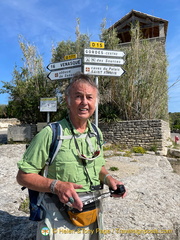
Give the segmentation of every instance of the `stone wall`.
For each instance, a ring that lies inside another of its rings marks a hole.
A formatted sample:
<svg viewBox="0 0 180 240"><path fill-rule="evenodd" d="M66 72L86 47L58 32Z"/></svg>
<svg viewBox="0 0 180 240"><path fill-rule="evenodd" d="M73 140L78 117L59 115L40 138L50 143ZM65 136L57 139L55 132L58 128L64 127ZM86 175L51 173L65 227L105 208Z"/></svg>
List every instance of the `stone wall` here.
<svg viewBox="0 0 180 240"><path fill-rule="evenodd" d="M117 143L127 147L140 146L150 150L155 149L162 154L165 155L167 154L167 146L171 145L170 138L170 132L169 123L162 120L134 120L132 121L123 121L111 124L107 123L99 123L99 126L103 134L105 142L112 143ZM8 141L26 141L26 140L30 141L37 131L41 129L38 125L24 125L8 126ZM43 123L42 127L46 123Z"/></svg>
<svg viewBox="0 0 180 240"><path fill-rule="evenodd" d="M8 127L7 138L8 142L30 142L35 135L37 131L36 124L22 124L20 125L15 125L13 126L9 125Z"/></svg>
<svg viewBox="0 0 180 240"><path fill-rule="evenodd" d="M20 124L20 121L18 119L14 118L0 118L0 129L3 128L8 128L9 125L13 125Z"/></svg>
<svg viewBox="0 0 180 240"><path fill-rule="evenodd" d="M99 123L100 128L103 133L104 139L107 142L112 142L124 145L128 147L137 146L141 146L145 148L146 149L150 149L155 148L159 151L162 151L165 155L167 151L166 147L170 144L170 132L169 123L166 122L162 120L134 120L132 121L123 121L111 124L107 123Z"/></svg>

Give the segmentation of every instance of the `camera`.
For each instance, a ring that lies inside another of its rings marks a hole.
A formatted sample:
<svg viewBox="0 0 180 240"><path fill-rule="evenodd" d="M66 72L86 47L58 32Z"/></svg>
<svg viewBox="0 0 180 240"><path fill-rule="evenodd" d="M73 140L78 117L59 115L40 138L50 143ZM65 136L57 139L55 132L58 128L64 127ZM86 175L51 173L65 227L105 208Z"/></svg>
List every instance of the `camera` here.
<svg viewBox="0 0 180 240"><path fill-rule="evenodd" d="M126 192L124 185L117 185L117 189L115 190L114 190L111 188L109 188L111 195L114 194L121 196Z"/></svg>

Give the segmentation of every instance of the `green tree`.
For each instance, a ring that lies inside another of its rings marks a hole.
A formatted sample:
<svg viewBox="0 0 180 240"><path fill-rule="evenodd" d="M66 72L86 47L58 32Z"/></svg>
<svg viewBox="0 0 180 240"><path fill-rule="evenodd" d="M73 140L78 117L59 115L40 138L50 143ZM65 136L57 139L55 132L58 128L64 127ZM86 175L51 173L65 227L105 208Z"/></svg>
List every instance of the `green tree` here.
<svg viewBox="0 0 180 240"><path fill-rule="evenodd" d="M81 34L80 31L80 20L81 19L77 18L77 24L75 33L76 35L76 39L74 42L70 40L58 42L57 47L53 47L52 52L52 62L55 62L64 61L64 56L66 55L77 54L77 57L80 58L82 57L84 52L84 48L90 47L89 46L90 40L90 36L89 36L86 34Z"/></svg>
<svg viewBox="0 0 180 240"><path fill-rule="evenodd" d="M176 112L172 113L170 111L169 115L170 121L170 125L171 131L179 129L177 130L180 130L180 112Z"/></svg>
<svg viewBox="0 0 180 240"><path fill-rule="evenodd" d="M7 105L2 104L1 106L0 104L0 118L7 118L8 117L7 110Z"/></svg>
<svg viewBox="0 0 180 240"><path fill-rule="evenodd" d="M64 61L64 56L66 55L77 54L77 58L82 58L82 57L84 53L84 48L88 48L90 43L90 36L89 36L86 34L81 34L80 31L80 20L78 17L77 21L76 32L75 31L76 36L76 40L74 41L68 40L59 42L56 47L53 47L52 52L52 57L51 61L53 62L57 62ZM60 81L59 84L61 91L62 96L63 96L64 90L69 81L70 80L66 79ZM83 69L82 70L83 72Z"/></svg>
<svg viewBox="0 0 180 240"><path fill-rule="evenodd" d="M40 97L52 97L56 96L58 87L57 83L52 81L48 80L46 76L47 75L43 66L42 57L38 53L36 47L28 42L20 35L19 41L20 47L22 51L23 55L22 59L25 65L19 69L15 66L13 73L13 78L11 82L3 82L3 87L0 91L0 93L10 93L10 100L8 106L8 113L12 116L18 118L21 122L26 123L35 123L38 121L46 121L46 113L40 113L39 109Z"/></svg>

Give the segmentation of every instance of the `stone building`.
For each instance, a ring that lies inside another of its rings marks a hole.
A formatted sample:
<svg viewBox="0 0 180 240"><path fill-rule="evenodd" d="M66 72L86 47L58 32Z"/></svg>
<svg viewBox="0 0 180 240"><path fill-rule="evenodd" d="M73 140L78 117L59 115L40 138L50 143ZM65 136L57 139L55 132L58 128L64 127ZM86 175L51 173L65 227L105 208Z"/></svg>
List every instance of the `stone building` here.
<svg viewBox="0 0 180 240"><path fill-rule="evenodd" d="M137 11L133 10L127 14L111 26L107 31L116 30L120 48L119 49L125 52L125 63L122 67L125 71L127 73L120 77L119 82L114 80L112 85L107 89L104 90L107 91L108 100L110 103L112 99L118 104L119 114L122 120L127 120L134 119L132 120L147 119L162 119L168 122L168 77L167 70L168 62L165 47L168 25L168 21L161 18L157 17ZM102 100L106 101L106 97ZM138 33L140 28L140 34ZM122 98L118 96L123 96Z"/></svg>
<svg viewBox="0 0 180 240"><path fill-rule="evenodd" d="M143 13L138 11L132 10L122 18L112 25L109 29L110 31L112 28L116 29L117 33L118 33L118 37L120 40L120 44L126 44L130 42L131 40L130 32L131 24L136 24L134 23L139 22L141 31L143 36L143 39L154 40L159 40L165 43L167 34L168 25L168 21L158 17Z"/></svg>

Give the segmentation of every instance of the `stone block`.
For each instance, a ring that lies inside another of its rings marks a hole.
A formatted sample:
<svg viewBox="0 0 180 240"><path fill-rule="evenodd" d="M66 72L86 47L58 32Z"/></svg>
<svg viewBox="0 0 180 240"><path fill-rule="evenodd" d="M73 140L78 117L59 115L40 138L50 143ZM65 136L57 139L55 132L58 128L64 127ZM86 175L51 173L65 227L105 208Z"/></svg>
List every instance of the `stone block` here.
<svg viewBox="0 0 180 240"><path fill-rule="evenodd" d="M39 132L48 124L45 122L38 122L37 125L37 132Z"/></svg>
<svg viewBox="0 0 180 240"><path fill-rule="evenodd" d="M32 129L31 125L27 124L28 125L20 125L10 126L9 124L8 129L7 138L8 142L12 141L17 142L22 142L31 141L32 137L33 137L32 134Z"/></svg>

